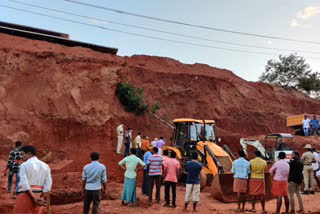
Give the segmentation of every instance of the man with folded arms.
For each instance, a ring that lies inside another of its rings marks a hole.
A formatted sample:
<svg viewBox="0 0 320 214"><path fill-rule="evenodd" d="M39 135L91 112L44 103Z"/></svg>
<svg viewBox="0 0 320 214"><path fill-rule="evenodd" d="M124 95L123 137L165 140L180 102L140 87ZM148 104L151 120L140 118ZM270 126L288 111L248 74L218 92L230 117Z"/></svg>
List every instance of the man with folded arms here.
<svg viewBox="0 0 320 214"><path fill-rule="evenodd" d="M19 188L17 198L15 202L13 213L42 213L42 206L47 206L47 202L44 198L49 192L51 188L52 182L50 170L49 166L45 163L39 160L36 156L36 150L33 146L29 145L24 145L20 151L21 157L24 162L20 167L20 177Z"/></svg>

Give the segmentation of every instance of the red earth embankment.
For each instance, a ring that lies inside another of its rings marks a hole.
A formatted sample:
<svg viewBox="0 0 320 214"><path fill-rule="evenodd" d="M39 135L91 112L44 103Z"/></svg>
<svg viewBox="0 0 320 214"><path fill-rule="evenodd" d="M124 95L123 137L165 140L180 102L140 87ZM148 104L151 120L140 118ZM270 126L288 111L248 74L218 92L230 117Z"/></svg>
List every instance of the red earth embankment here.
<svg viewBox="0 0 320 214"><path fill-rule="evenodd" d="M187 65L170 58L146 56L123 57L105 54L78 47L70 47L3 34L0 34L0 137L1 146L0 157L4 162L15 140L35 145L39 152L39 157L51 165L52 172L58 183L54 182L53 189L71 188L67 181L65 186L61 180L74 181L74 173L80 173L85 163L90 162L89 155L92 151L99 151L101 155L101 162L107 165L108 178L112 181L119 182L123 181L123 171L116 166L121 157L115 154L116 137L115 129L122 121L134 129L133 136L140 132L153 138L163 136L168 143L172 130L147 113L139 116L125 111L115 94L116 84L123 81L131 82L135 86L144 89L143 95L147 103L159 102L160 114L171 119L183 117L216 120L222 140L235 152L240 148L239 143L240 137L257 136L273 132L288 132L285 123L286 116L307 112L320 114L320 104L318 100L312 99L296 91L290 91L259 82L248 82L236 76L230 71L199 64ZM297 138L300 144L304 143L305 138ZM58 177L62 173L67 173L65 177ZM68 192L67 195L76 194Z"/></svg>

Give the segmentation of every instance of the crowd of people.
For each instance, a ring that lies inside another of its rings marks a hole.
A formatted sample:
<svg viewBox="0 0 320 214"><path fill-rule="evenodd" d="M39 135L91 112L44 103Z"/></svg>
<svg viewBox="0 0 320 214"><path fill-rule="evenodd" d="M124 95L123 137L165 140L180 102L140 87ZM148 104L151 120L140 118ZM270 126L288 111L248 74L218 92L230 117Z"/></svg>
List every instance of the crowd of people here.
<svg viewBox="0 0 320 214"><path fill-rule="evenodd" d="M290 213L295 213L294 193L296 194L299 204L299 208L296 213L302 213L304 209L303 206L303 202L300 194L302 182L304 182L304 192L301 194L314 194L314 178L318 181L315 171L319 170L319 162L320 164L319 154L315 153L312 153L313 148L308 144L305 146L306 152L302 154L301 159L299 153L295 151L292 152L292 158L289 163L285 160L286 156L286 152L279 152L278 157L278 161L275 162L269 170L269 172L273 178L271 192L277 198L276 213L280 213L282 202L282 198L284 198L285 208L285 213L289 213L289 203L290 205ZM232 168L231 170L234 175L233 191L237 193L238 207L233 211L237 212L241 212L245 210L245 205L247 196L247 193L251 196L252 208L248 211L255 212L255 201L258 196L260 200L262 209L262 213L268 213L265 209L265 174L267 167L266 161L262 159L260 151L255 151L255 158L249 161L245 159L246 156L244 150L238 151L239 158L233 162Z"/></svg>
<svg viewBox="0 0 320 214"><path fill-rule="evenodd" d="M176 186L180 168L180 164L174 151L163 150L165 143L162 137L156 138L151 143L148 137L138 133L132 142L132 129L128 128L124 133L124 123L117 127L118 141L116 151L120 156L123 139L125 146L124 157L118 164L124 171L124 181L121 199L121 206L133 206L137 203L136 190L136 177L138 172L143 170L142 194L147 196L149 203L153 203L153 195L155 191L155 202L160 204L161 192L161 184L164 184L164 207L176 208ZM47 197L52 185L51 175L49 166L36 157L36 149L30 145L23 146L18 140L15 144L16 148L10 152L7 166L3 174L8 177L7 191L11 193L13 176L16 175L16 182L13 192L13 198L16 198L13 213L41 213L43 206L47 206ZM316 153L314 149L308 143L305 147L306 151L301 157L298 152L294 151L290 162L285 161L286 155L283 151L278 154L278 161L273 164L269 171L273 178L271 193L277 197L276 213L280 213L283 197L286 213L289 213L289 204L291 208L290 213L295 213L294 193L296 194L299 204L298 213L303 212L303 203L300 193L302 182L304 182L304 194L314 194L314 177L318 185L317 173L319 175L320 154ZM242 149L238 152L239 158L233 162L231 171L234 175L233 191L237 193L238 202L235 212L244 211L247 197L247 193L251 196L252 204L250 211L255 212L255 200L259 197L262 208L262 213L266 213L265 206L265 174L267 167L266 161L262 159L259 151L255 152L255 158L249 161L245 159L246 155ZM105 165L99 163L99 152L92 152L90 156L92 162L84 166L82 174L82 191L84 198L83 214L87 214L92 203L92 213L97 213L102 196L106 191L107 174ZM193 202L193 211L196 211L196 206L199 201L200 189L200 174L202 166L198 161L198 153L192 152L192 159L186 163L185 168L187 174L184 210L187 211L189 202Z"/></svg>

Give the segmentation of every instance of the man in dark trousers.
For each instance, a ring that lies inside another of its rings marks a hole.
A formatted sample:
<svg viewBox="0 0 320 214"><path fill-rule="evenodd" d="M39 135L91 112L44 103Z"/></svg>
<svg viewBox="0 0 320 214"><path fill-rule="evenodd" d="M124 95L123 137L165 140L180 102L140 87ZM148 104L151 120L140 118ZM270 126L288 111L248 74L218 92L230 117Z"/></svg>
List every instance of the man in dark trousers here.
<svg viewBox="0 0 320 214"><path fill-rule="evenodd" d="M163 173L164 171L164 164L163 159L159 153L158 154L158 149L157 147L153 147L153 155L151 155L147 161L147 171L149 178L149 202L152 202L152 197L154 182L156 185L156 202L159 203L160 203L160 198L161 178L161 169Z"/></svg>
<svg viewBox="0 0 320 214"><path fill-rule="evenodd" d="M294 194L294 192L297 196L299 204L299 209L298 213L302 213L303 211L303 204L300 192L303 178L302 172L304 166L302 162L299 158L299 153L294 151L292 154L292 159L289 164L290 166L288 182L288 193L290 201L291 211L291 213L295 213Z"/></svg>
<svg viewBox="0 0 320 214"><path fill-rule="evenodd" d="M23 162L21 158L20 151L22 143L23 142L17 141L15 144L16 148L12 150L11 151L9 155L8 162L7 166L4 173L4 176L6 176L9 169L8 180L7 192L11 192L12 184L12 179L14 174L16 174L16 182L13 194L13 198L16 198L16 194L18 191L18 186L20 179L19 172L20 166Z"/></svg>
<svg viewBox="0 0 320 214"><path fill-rule="evenodd" d="M103 164L99 163L99 153L95 152L92 152L90 156L92 161L90 164L85 165L83 169L82 180L82 187L84 195L84 203L83 214L88 214L89 212L91 202L93 202L92 213L92 214L96 214L98 213L98 209L101 199L101 189L102 189L102 193L105 194L106 190L106 184L107 180L106 173L106 168ZM101 188L101 184L102 184L102 188Z"/></svg>

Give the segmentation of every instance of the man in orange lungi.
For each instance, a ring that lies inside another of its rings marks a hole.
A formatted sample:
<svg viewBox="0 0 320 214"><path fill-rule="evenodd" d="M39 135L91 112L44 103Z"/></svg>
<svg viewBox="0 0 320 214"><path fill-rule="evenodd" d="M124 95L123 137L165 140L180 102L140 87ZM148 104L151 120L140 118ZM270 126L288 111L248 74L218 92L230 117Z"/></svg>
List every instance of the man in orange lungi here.
<svg viewBox="0 0 320 214"><path fill-rule="evenodd" d="M52 183L50 170L49 166L45 163L37 159L36 155L36 151L34 147L30 145L26 145L21 148L20 152L22 160L26 162L21 164L20 169L20 180L18 193L15 203L13 213L31 213L33 214L42 213L42 206L47 206L47 202L44 198L50 190Z"/></svg>
<svg viewBox="0 0 320 214"><path fill-rule="evenodd" d="M260 200L262 208L262 213L266 213L265 208L265 184L264 173L266 169L267 164L266 161L261 158L261 152L259 151L255 151L255 156L257 157L251 160L250 159L251 175L249 181L249 187L248 194L251 195L252 203L252 207L251 212L255 212L255 204L256 196L260 196Z"/></svg>
<svg viewBox="0 0 320 214"><path fill-rule="evenodd" d="M280 152L278 156L278 161L274 163L272 167L269 171L271 175L274 175L273 180L271 192L277 197L276 214L279 214L280 212L282 201L282 197L284 197L285 203L286 212L284 213L288 213L289 209L288 189L287 184L290 167L288 163L284 160L286 156L285 152Z"/></svg>
<svg viewBox="0 0 320 214"><path fill-rule="evenodd" d="M246 194L247 190L247 186L248 174L250 174L250 166L249 161L245 160L245 156L246 156L243 150L239 150L238 152L239 158L233 162L232 168L231 170L233 174L234 172L233 192L237 192L237 199L238 205L237 209L234 209L235 212L244 212L245 208ZM242 208L240 208L240 204L242 204Z"/></svg>

